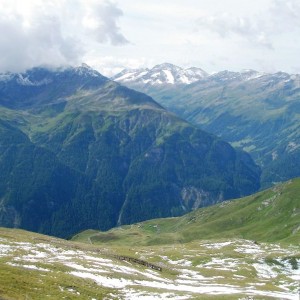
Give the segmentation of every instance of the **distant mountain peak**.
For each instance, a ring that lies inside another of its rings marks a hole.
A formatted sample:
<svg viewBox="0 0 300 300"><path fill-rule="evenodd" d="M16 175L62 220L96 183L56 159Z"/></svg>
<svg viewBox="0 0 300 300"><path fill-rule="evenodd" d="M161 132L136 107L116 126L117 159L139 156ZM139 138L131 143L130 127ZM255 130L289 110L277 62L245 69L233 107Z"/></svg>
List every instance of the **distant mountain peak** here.
<svg viewBox="0 0 300 300"><path fill-rule="evenodd" d="M232 81L245 81L258 78L263 76L267 74L265 73L259 72L255 70L249 69L244 69L243 71L237 72L226 70L215 73L208 76L208 79L211 79L225 82Z"/></svg>
<svg viewBox="0 0 300 300"><path fill-rule="evenodd" d="M76 72L80 75L87 76L97 77L102 76L100 73L88 65L84 63L83 62L80 66L73 68L75 72Z"/></svg>
<svg viewBox="0 0 300 300"><path fill-rule="evenodd" d="M156 65L151 69L146 68L136 69L126 69L112 77L112 79L121 83L134 83L152 85L162 85L166 84L168 85L189 84L202 79L208 76L206 72L199 68L194 67L185 69L170 63L164 63Z"/></svg>
<svg viewBox="0 0 300 300"><path fill-rule="evenodd" d="M54 68L50 68L46 66L41 66L32 68L20 73L12 73L8 72L0 74L0 82L8 82L14 80L18 84L24 86L39 86L47 84L59 79L62 75L65 78L70 77L75 75L83 80L89 79L96 79L98 78L102 80L106 78L97 71L86 64L81 65L76 67L71 66Z"/></svg>
<svg viewBox="0 0 300 300"><path fill-rule="evenodd" d="M162 69L177 70L182 70L182 68L173 64L169 63L165 62L167 63L158 64L156 65L151 69L156 70Z"/></svg>
<svg viewBox="0 0 300 300"><path fill-rule="evenodd" d="M109 107L114 106L114 110L121 110L125 108L129 110L138 107L145 107L153 109L163 109L160 105L147 95L131 90L126 87L114 82L103 76L97 71L85 64L76 67L70 66L57 68L37 67L28 70L22 73L8 73L0 74L0 92L2 92L2 99L0 96L0 106L2 105L11 108L22 108L30 109L34 107L42 107L65 101L70 97L74 98L77 93L85 93L98 95L89 99L89 104L95 110L100 111ZM77 105L76 109L84 108L85 106ZM86 108L89 109L88 104Z"/></svg>

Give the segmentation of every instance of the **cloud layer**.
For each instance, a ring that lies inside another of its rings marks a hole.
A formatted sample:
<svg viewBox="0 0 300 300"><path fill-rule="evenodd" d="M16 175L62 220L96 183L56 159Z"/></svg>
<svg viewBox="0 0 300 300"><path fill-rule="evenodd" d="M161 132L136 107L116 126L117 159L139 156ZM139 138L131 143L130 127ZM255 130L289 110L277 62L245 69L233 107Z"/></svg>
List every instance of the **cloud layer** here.
<svg viewBox="0 0 300 300"><path fill-rule="evenodd" d="M300 50L300 0L254 0L250 1L230 0L163 0L140 1L136 0L0 0L0 71L20 71L38 65L48 64L54 66L68 64L75 65L85 62L96 68L105 75L110 75L125 67L148 67L168 61L185 67L197 66L211 72L227 69L237 71L250 68L268 72L281 70L289 72L300 72L299 54Z"/></svg>
<svg viewBox="0 0 300 300"><path fill-rule="evenodd" d="M208 15L202 17L197 20L197 24L198 28L211 31L219 35L220 37L224 38L238 37L249 42L249 44L255 47L259 46L271 49L275 49L273 44L275 39L278 35L288 33L292 31L296 31L299 29L300 21L300 2L297 0L272 0L268 10L262 13L258 13L250 16L248 15L240 15L227 13Z"/></svg>
<svg viewBox="0 0 300 300"><path fill-rule="evenodd" d="M244 16L236 16L231 14L223 13L224 14L204 17L199 19L197 22L198 26L202 28L207 29L218 34L221 38L229 38L235 35L241 38L246 40L255 46L261 46L269 48L273 48L272 43L268 35L268 24L265 23L265 21L259 18L251 18Z"/></svg>
<svg viewBox="0 0 300 300"><path fill-rule="evenodd" d="M118 20L122 15L122 10L113 3L109 1L70 0L60 1L41 1L37 0L25 1L14 1L0 0L0 6L4 8L0 12L0 71L20 71L38 65L53 65L76 64L81 63L84 56L89 50L91 43L107 43L113 45L123 45L128 43L117 24Z"/></svg>

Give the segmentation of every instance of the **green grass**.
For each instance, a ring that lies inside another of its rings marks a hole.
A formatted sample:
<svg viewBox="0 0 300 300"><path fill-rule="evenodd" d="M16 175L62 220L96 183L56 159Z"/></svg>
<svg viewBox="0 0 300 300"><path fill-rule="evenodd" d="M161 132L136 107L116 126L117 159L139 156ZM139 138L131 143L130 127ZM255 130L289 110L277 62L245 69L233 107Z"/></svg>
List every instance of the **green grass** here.
<svg viewBox="0 0 300 300"><path fill-rule="evenodd" d="M58 269L52 274L41 275L41 273L34 270L26 270L5 264L0 260L1 267L0 274L0 291L1 299L49 299L62 299L62 297L66 297L66 299L90 299L94 297L96 299L101 299L108 295L111 290L103 288L97 285L91 280L85 280L67 274Z"/></svg>
<svg viewBox="0 0 300 300"><path fill-rule="evenodd" d="M279 242L285 244L293 244L298 245L300 242L300 179L296 179L279 185L271 189L240 199L224 202L211 207L200 209L181 217L176 218L156 219L132 225L115 228L106 232L86 231L80 233L73 237L74 241L88 242L95 244L118 245L130 246L131 245L161 245L177 243L178 244L198 240L228 238L240 238L254 240L260 242Z"/></svg>
<svg viewBox="0 0 300 300"><path fill-rule="evenodd" d="M109 245L107 241L97 246L89 244L88 240L96 231L87 231L79 236L84 243L68 241L21 230L0 228L0 239L4 254L0 252L0 299L128 299L129 290L149 296L168 292L168 289L140 284L138 282L153 280L146 275L151 271L142 265L117 259L116 255L127 256L140 259L162 267L162 272L153 271L154 281L176 284L179 279L191 280L193 286L230 286L238 288L242 293L217 295L202 291L191 293L187 291L175 290L170 292L177 296L188 296L188 299L240 299L247 295L247 289L255 290L255 299L274 299L274 297L268 297L268 293L285 292L280 286L284 284L291 293L295 294L297 290L297 282L289 277L289 273L283 271L286 265L295 270L299 267L300 256L296 252L297 246L286 246L278 247L274 244L264 243L257 245L251 241L233 239L229 241L225 238L200 241L196 240L186 243L144 246L132 245ZM129 282L124 289L106 287L89 279L84 279L72 274L75 269L105 277L116 281L123 280ZM254 264L264 264L271 267L276 274L274 278L261 278ZM145 228L147 235L155 234L152 225ZM245 250L253 247L261 250L256 253L246 253ZM195 279L193 273L202 276L200 282ZM109 259L99 264L94 259ZM5 254L5 245L9 245L11 250ZM29 269L28 265L37 267L41 269ZM121 271L129 267L132 272ZM36 253L45 253L44 258ZM127 225L127 230L135 228ZM77 269L76 265L82 267ZM259 294L265 292L264 296Z"/></svg>
<svg viewBox="0 0 300 300"><path fill-rule="evenodd" d="M0 257L0 298L7 300L35 299L39 300L46 299L102 299L108 296L114 290L97 285L94 281L73 276L68 273L69 268L59 263L44 264L42 258L39 264L35 263L38 267L48 269L48 272L33 270L7 264L15 257L20 257L23 255L30 254L30 251L16 250L13 254L6 257ZM90 250L92 246L82 244L80 245L63 240L26 231L22 230L0 228L0 238L10 241L12 243L29 243L33 244L40 243L45 243L65 249L73 249ZM31 264L30 261L26 263Z"/></svg>

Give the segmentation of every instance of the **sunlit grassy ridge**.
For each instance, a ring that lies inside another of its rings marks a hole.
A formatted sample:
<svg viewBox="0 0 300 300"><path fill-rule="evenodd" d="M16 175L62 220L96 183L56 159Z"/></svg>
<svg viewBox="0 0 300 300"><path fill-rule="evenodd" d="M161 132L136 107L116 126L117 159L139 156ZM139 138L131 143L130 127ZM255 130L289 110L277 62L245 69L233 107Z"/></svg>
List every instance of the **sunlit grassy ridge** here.
<svg viewBox="0 0 300 300"><path fill-rule="evenodd" d="M197 210L193 212L178 218L157 219L128 226L119 227L106 232L101 232L89 230L76 235L73 239L76 241L82 241L95 244L130 245L152 245L161 244L184 243L196 240L219 238L240 238L249 239L257 241L278 242L296 244L300 244L300 179L299 178L278 185L272 188L244 198L218 204L214 206Z"/></svg>

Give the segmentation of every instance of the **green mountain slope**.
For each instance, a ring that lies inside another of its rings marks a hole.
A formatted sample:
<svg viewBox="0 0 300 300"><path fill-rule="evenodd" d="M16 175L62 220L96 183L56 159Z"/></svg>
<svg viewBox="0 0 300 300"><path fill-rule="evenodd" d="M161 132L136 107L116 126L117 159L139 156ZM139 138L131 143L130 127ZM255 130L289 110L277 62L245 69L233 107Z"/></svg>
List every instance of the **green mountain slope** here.
<svg viewBox="0 0 300 300"><path fill-rule="evenodd" d="M10 80L0 81L0 137L2 141L0 156L0 224L4 226L17 227L59 236L66 237L86 228L106 230L119 224L128 224L153 218L177 216L196 208L213 204L231 198L249 194L259 189L260 170L246 153L234 150L230 145L200 130L165 110L150 97L114 83L88 67L79 67L60 70L33 69L23 74L10 74Z"/></svg>
<svg viewBox="0 0 300 300"><path fill-rule="evenodd" d="M261 180L263 188L288 179L300 176L300 122L300 107L299 96L300 76L280 72L275 74L259 74L254 71L239 73L225 71L210 76L189 85L150 85L133 81L129 82L124 80L123 84L140 91L147 93L166 108L203 129L216 135L229 142L234 146L249 152L254 159L262 167L262 175Z"/></svg>
<svg viewBox="0 0 300 300"><path fill-rule="evenodd" d="M299 245L300 241L300 178L278 185L273 188L250 196L242 199L227 201L210 207L197 210L178 218L158 219L132 225L119 227L106 232L87 231L76 235L73 239L77 241L91 242L95 244L130 245L152 245L161 244L184 243L199 240L221 238L225 239L240 238L255 240L261 242L265 241L270 242L278 242Z"/></svg>
<svg viewBox="0 0 300 300"><path fill-rule="evenodd" d="M197 241L184 244L160 245L148 247L139 247L135 246L125 247L96 246L89 244L77 243L63 240L22 230L0 228L0 298L5 300L14 299L89 299L213 299L242 299L246 297L258 299L297 299L299 289L300 261L299 246L285 246L267 243L256 244L252 241L239 239L223 240Z"/></svg>

